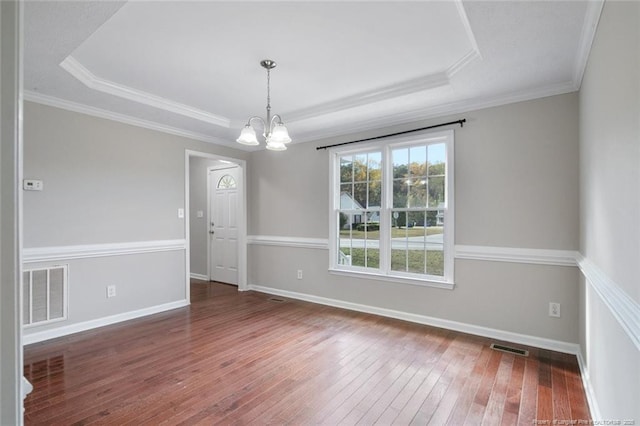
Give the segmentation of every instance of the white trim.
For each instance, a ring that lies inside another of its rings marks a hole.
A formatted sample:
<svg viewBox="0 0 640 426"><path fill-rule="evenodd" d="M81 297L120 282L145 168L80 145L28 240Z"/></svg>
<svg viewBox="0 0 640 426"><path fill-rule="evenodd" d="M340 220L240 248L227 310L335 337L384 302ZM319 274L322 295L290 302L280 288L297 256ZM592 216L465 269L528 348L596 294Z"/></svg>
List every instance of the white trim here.
<svg viewBox="0 0 640 426"><path fill-rule="evenodd" d="M600 411L595 394L595 391L592 385L587 365L580 350L576 355L580 371L580 374L587 401L590 411L591 418L597 420L603 418Z"/></svg>
<svg viewBox="0 0 640 426"><path fill-rule="evenodd" d="M248 289L260 292L330 306L392 318L471 334L555 351L577 355L579 351L579 345L572 343L543 338L496 329L427 316L349 302L312 295L251 284Z"/></svg>
<svg viewBox="0 0 640 426"><path fill-rule="evenodd" d="M576 90L580 89L587 64L592 45L595 38L597 28L604 4L604 0L593 0L587 2L587 9L584 20L574 66L573 82Z"/></svg>
<svg viewBox="0 0 640 426"><path fill-rule="evenodd" d="M481 54L467 15L462 0L455 0L455 4L461 21L462 21L467 36L472 47L468 53L447 69L447 74L450 79L463 68L477 59L482 59Z"/></svg>
<svg viewBox="0 0 640 426"><path fill-rule="evenodd" d="M576 266L576 251L566 250L536 249L522 248L500 247L461 245L455 245L455 255L456 259L466 259L488 261L511 262L517 263L568 266Z"/></svg>
<svg viewBox="0 0 640 426"><path fill-rule="evenodd" d="M455 259L467 259L474 260L507 262L527 264L534 264L564 266L576 266L577 251L569 250L538 249L503 247L460 245L455 245ZM329 239L321 238L295 237L281 236L251 235L247 237L247 243L252 245L275 246L298 248L297 247L325 250L329 249ZM342 274L345 271L339 270Z"/></svg>
<svg viewBox="0 0 640 426"><path fill-rule="evenodd" d="M328 250L329 248L328 239L324 238L291 237L283 236L251 235L247 237L247 243L253 245L276 246L300 248L304 248Z"/></svg>
<svg viewBox="0 0 640 426"><path fill-rule="evenodd" d="M191 272L190 274L190 278L195 279L206 281L209 281L209 277L207 275L199 274Z"/></svg>
<svg viewBox="0 0 640 426"><path fill-rule="evenodd" d="M98 77L90 71L77 60L70 55L65 58L59 66L69 73L75 78L88 87L94 90L174 113L222 127L226 128L230 128L230 119L187 105L120 84L109 80Z"/></svg>
<svg viewBox="0 0 640 426"><path fill-rule="evenodd" d="M112 243L85 245L59 246L48 247L28 248L23 249L23 263L29 263L51 261L55 261L112 256L136 254L166 251L171 251L184 250L186 246L184 238L175 240L164 240L132 242Z"/></svg>
<svg viewBox="0 0 640 426"><path fill-rule="evenodd" d="M345 269L341 269L338 267L328 269L330 274L339 275L363 279L370 279L389 282L398 283L428 287L432 287L444 289L453 289L455 285L453 282L431 280L427 278L422 278L392 274L382 274L372 272L365 270L360 271Z"/></svg>
<svg viewBox="0 0 640 426"><path fill-rule="evenodd" d="M23 345L27 345L80 332L133 319L150 315L188 306L189 302L185 300L176 301L137 310L114 315L56 328L35 333L25 334L23 337Z"/></svg>
<svg viewBox="0 0 640 426"><path fill-rule="evenodd" d="M586 281L600 298L636 347L640 352L640 304L630 296L602 270L593 262L581 254L577 255L577 263Z"/></svg>
<svg viewBox="0 0 640 426"><path fill-rule="evenodd" d="M326 126L317 131L312 131L296 134L296 142L301 143L334 137L343 137L348 134L370 131L386 127L419 122L445 116L475 111L558 95L570 93L578 91L572 81L547 85L543 87L531 89L490 97L483 97L430 106L401 112L395 114L391 113L387 114L383 117L376 117L347 124Z"/></svg>
<svg viewBox="0 0 640 426"><path fill-rule="evenodd" d="M392 150L400 147L408 149L413 146L429 146L433 144L444 144L446 149L445 206L445 223L449 223L444 231L444 279L436 286L447 288L453 288L454 276L454 243L455 239L454 200L454 146L455 134L453 129L442 131L426 131L404 136L391 136L382 140L361 145L355 148L342 146L329 149L329 192L333 198L329 204L329 231L330 242L329 246L330 254L329 267L330 271L343 271L364 272L360 267L338 264L338 212L345 210L340 208L340 191L337 190L340 182L339 169L339 161L342 156L359 153L380 152L382 164L382 188L380 214L379 258L379 267L377 272L373 272L373 278L387 275L395 278L401 275L391 270L390 263L392 238L390 234L391 214L394 209L393 203L392 184L393 179ZM406 282L432 286L433 281L425 275L421 280L408 276Z"/></svg>
<svg viewBox="0 0 640 426"><path fill-rule="evenodd" d="M297 110L286 114L287 120L290 123L318 117L329 114L333 114L341 111L395 98L402 96L451 85L447 72L443 72L428 75L367 91L310 107ZM466 54L463 59L467 58Z"/></svg>
<svg viewBox="0 0 640 426"><path fill-rule="evenodd" d="M241 150L249 150L246 146L238 144L234 144L224 139L182 129L155 122L134 117L62 99L51 96L29 91L24 91L24 99L28 101L48 106L110 120L122 123L178 136L210 143L232 147Z"/></svg>

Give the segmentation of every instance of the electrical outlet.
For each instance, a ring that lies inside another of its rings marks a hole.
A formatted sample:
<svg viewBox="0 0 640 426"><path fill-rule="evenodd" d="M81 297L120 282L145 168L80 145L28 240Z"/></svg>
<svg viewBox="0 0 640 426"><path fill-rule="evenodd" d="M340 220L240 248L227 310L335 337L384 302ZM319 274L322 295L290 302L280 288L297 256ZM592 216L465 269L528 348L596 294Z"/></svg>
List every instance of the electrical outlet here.
<svg viewBox="0 0 640 426"><path fill-rule="evenodd" d="M110 285L108 286L107 287L107 298L111 298L116 296L116 286L114 285Z"/></svg>
<svg viewBox="0 0 640 426"><path fill-rule="evenodd" d="M559 317L561 316L561 312L560 303L554 302L550 302L549 305L549 316L552 317Z"/></svg>
<svg viewBox="0 0 640 426"><path fill-rule="evenodd" d="M303 271L301 270L297 270L297 279L300 280L303 278Z"/></svg>

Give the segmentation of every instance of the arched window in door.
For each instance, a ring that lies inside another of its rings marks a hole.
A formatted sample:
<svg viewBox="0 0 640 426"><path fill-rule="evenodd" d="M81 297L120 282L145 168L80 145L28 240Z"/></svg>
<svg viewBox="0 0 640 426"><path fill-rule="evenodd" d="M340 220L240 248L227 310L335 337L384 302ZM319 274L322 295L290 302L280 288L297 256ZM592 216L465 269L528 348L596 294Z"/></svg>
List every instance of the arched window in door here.
<svg viewBox="0 0 640 426"><path fill-rule="evenodd" d="M219 180L217 185L217 189L235 189L236 187L236 182L232 175L227 174L222 176Z"/></svg>

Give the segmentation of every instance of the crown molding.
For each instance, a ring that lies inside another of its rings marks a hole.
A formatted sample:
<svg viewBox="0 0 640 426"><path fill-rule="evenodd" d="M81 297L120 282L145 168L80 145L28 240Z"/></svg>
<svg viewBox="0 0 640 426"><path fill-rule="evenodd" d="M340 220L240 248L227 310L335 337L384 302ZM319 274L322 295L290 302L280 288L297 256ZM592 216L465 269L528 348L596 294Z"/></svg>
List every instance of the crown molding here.
<svg viewBox="0 0 640 426"><path fill-rule="evenodd" d="M60 63L60 66L78 80L91 89L150 106L167 111L185 116L201 121L227 128L231 127L231 122L228 118L221 116L145 92L104 79L96 76L72 56L69 56Z"/></svg>
<svg viewBox="0 0 640 426"><path fill-rule="evenodd" d="M465 10L462 0L455 0L455 5L466 34L469 41L472 47L470 51L457 62L452 65L447 71L447 74L450 79L458 72L467 65L477 59L482 59L480 51Z"/></svg>
<svg viewBox="0 0 640 426"><path fill-rule="evenodd" d="M539 88L503 95L465 100L392 114L341 126L336 125L321 127L320 131L297 134L296 141L301 142L315 141L327 138L336 137L398 125L427 120L449 115L457 114L494 107L574 92L576 91L573 81L555 84Z"/></svg>
<svg viewBox="0 0 640 426"><path fill-rule="evenodd" d="M587 1L587 9L581 33L579 45L575 61L574 75L573 79L575 90L579 90L581 86L584 74L593 42L594 41L597 28L604 4L604 0Z"/></svg>
<svg viewBox="0 0 640 426"><path fill-rule="evenodd" d="M311 118L315 118L327 114L332 114L340 111L390 99L413 93L429 90L449 85L450 81L446 72L441 72L409 80L342 98L337 100L324 103L307 108L300 109L295 112L286 114L287 122L291 123Z"/></svg>
<svg viewBox="0 0 640 426"><path fill-rule="evenodd" d="M152 130L200 141L226 146L231 146L236 149L248 151L245 147L239 144L231 144L226 140L195 132L193 132L151 121L137 118L131 116L78 103L31 91L24 91L23 96L24 100L31 102L97 117Z"/></svg>
<svg viewBox="0 0 640 426"><path fill-rule="evenodd" d="M446 72L448 78L450 79L457 73L469 64L478 59L482 59L481 55L479 51L474 49L475 50L471 50L458 61L448 68Z"/></svg>
<svg viewBox="0 0 640 426"><path fill-rule="evenodd" d="M434 89L450 85L452 77L462 69L477 59L482 58L475 38L461 0L456 0L455 4L471 48L467 53L443 72L428 75L390 85L314 106L286 114L287 122L290 123L337 112L347 109L359 107L369 104L399 97L405 95Z"/></svg>

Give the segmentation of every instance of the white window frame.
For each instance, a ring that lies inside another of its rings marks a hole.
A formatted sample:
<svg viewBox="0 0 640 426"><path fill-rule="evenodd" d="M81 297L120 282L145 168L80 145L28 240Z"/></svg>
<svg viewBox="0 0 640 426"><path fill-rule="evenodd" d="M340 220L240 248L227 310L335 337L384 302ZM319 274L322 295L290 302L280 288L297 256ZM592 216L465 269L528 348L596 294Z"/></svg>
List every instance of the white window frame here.
<svg viewBox="0 0 640 426"><path fill-rule="evenodd" d="M329 154L330 190L329 216L330 220L329 248L330 259L329 272L333 274L415 285L450 289L454 288L454 243L455 239L454 226L455 213L454 208L455 196L454 191L454 130L435 132L420 132L412 134L382 139L372 143L338 147L331 149ZM390 229L392 205L393 169L391 153L394 148L419 144L432 144L434 143L445 143L447 157L446 161L444 229L444 277L395 271L390 270ZM380 218L380 270L348 265L338 264L338 246L339 242L338 215L340 204L340 171L339 158L345 155L365 153L379 150L382 154L382 188Z"/></svg>

